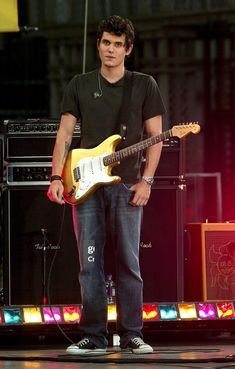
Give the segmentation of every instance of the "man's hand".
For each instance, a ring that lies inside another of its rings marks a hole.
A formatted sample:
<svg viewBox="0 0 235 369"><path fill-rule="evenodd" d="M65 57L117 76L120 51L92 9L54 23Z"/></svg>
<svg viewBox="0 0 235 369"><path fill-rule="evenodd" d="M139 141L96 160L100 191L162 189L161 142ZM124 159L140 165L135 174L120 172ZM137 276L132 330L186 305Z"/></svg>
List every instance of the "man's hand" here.
<svg viewBox="0 0 235 369"><path fill-rule="evenodd" d="M63 192L64 188L62 182L59 180L55 180L52 182L51 183L47 193L48 198L53 202L55 202L61 205L63 205L65 202L63 198Z"/></svg>
<svg viewBox="0 0 235 369"><path fill-rule="evenodd" d="M130 188L131 191L133 191L133 196L129 204L133 206L145 206L147 203L149 199L151 191L151 187L144 179L141 180Z"/></svg>

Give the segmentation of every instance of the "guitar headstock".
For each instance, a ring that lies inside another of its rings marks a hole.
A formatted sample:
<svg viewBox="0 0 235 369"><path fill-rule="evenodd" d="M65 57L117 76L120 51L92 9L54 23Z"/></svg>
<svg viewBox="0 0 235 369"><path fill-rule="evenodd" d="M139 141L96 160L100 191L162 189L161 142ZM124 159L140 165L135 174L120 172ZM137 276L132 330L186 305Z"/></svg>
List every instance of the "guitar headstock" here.
<svg viewBox="0 0 235 369"><path fill-rule="evenodd" d="M172 132L172 136L176 136L180 138L181 138L189 134L190 133L196 134L200 132L200 125L197 123L199 122L191 122L189 123L185 123L173 126L171 130Z"/></svg>

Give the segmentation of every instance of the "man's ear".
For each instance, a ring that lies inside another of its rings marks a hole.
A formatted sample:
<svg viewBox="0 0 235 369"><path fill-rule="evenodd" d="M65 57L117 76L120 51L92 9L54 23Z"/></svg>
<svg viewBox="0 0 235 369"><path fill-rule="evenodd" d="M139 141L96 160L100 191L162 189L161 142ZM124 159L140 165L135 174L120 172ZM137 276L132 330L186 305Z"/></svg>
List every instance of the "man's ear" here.
<svg viewBox="0 0 235 369"><path fill-rule="evenodd" d="M130 45L128 49L126 51L126 56L129 56L131 53L133 49L133 45L134 44Z"/></svg>

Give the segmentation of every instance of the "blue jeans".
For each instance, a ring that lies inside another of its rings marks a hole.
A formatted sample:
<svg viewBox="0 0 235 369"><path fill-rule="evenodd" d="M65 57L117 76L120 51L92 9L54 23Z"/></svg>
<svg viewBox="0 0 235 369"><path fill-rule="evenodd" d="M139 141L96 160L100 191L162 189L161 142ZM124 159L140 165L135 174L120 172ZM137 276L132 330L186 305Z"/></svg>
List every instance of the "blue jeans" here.
<svg viewBox="0 0 235 369"><path fill-rule="evenodd" d="M80 324L80 328L83 332L84 336L89 337L91 341L99 347L106 347L108 342L107 337L108 333L107 328L107 300L104 271L104 249L106 240L107 230L111 231L111 236L115 251L116 279L117 331L120 336L120 344L123 348L127 344L131 337L137 336L142 337L142 302L143 283L140 273L139 258L140 233L142 218L143 207L134 207L129 204L132 193L129 189L132 185L119 184L112 186L101 187L83 203L77 206L73 206L73 216L75 233L77 238L80 264L80 270L79 279L80 283L83 309Z"/></svg>

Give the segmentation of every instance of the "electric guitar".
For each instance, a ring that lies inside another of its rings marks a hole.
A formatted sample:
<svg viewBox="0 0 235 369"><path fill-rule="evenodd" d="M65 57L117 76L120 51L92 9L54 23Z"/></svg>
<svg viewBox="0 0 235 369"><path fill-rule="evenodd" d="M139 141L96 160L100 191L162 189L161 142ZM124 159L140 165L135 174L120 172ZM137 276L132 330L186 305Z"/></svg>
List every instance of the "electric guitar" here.
<svg viewBox="0 0 235 369"><path fill-rule="evenodd" d="M87 199L99 187L105 185L112 185L121 181L120 176L113 176L111 173L113 167L119 164L122 160L166 139L175 136L181 138L191 133L197 134L200 130L200 127L198 123L188 123L174 126L169 130L162 133L156 136L153 136L133 145L115 152L116 145L121 141L121 136L116 134L109 137L96 147L91 149L74 149L69 152L63 169L62 177L64 185L64 191L63 195L66 202L72 205L81 203Z"/></svg>

